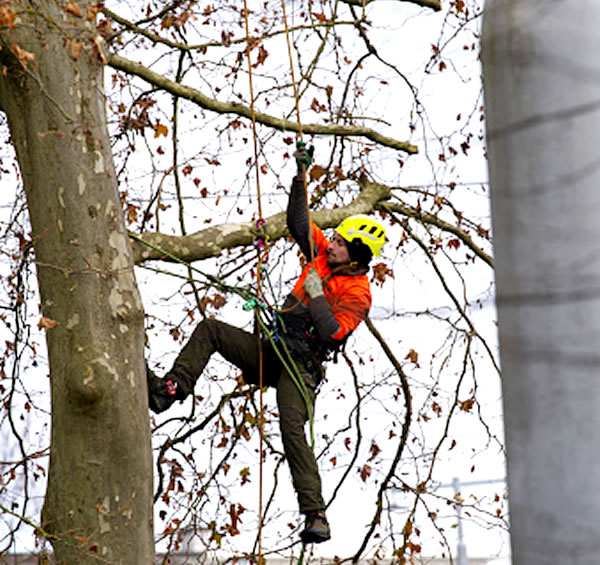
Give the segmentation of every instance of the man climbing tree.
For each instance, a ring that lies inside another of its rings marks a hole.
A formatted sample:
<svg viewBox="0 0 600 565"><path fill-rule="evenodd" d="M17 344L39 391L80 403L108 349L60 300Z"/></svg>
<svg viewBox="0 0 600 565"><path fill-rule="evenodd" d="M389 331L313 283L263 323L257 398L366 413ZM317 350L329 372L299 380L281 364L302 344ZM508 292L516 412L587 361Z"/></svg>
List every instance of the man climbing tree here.
<svg viewBox="0 0 600 565"><path fill-rule="evenodd" d="M196 382L214 351L242 370L244 381L249 384L262 384L276 388L282 439L301 513L306 516L305 527L300 536L303 543L318 543L326 541L331 537L321 490L321 482L314 454L306 439L304 427L307 420L311 420L317 390L324 376L323 364L332 353L340 349L351 332L367 317L371 303L370 285L366 275L372 255L378 256L385 241L385 229L368 216L350 216L338 226L333 240L329 241L318 227L309 221L305 195L305 172L312 162L313 148L299 141L295 155L298 171L292 183L287 212L287 222L290 232L309 261L287 298L277 318L282 340L271 337L259 339L255 335L215 319L206 319L200 322L164 379L159 379L148 370L149 400L151 409L158 413L168 409L177 400L182 400L192 393Z"/></svg>

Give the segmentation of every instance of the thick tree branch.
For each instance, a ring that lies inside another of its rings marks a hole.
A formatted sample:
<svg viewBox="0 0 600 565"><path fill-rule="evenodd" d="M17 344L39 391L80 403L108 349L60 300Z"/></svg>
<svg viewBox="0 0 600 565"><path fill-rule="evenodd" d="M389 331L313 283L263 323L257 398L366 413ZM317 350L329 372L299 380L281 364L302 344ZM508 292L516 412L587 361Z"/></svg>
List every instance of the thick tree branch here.
<svg viewBox="0 0 600 565"><path fill-rule="evenodd" d="M148 245L132 240L135 264L139 264L148 260L170 260L174 257L185 262L190 262L220 255L223 249L252 245L256 235L253 222L224 224L210 227L186 236L175 236L152 232L143 234L142 238ZM363 180L360 185L364 188L356 199L348 205L339 208L315 211L311 215L312 221L323 229L335 227L346 217L356 214L367 214L373 211L376 204L390 197L390 190L387 186L375 183L366 184ZM269 240L274 241L288 235L286 224L285 213L281 212L266 219L268 227Z"/></svg>
<svg viewBox="0 0 600 565"><path fill-rule="evenodd" d="M251 108L236 102L222 102L209 97L195 89L178 83L164 76L149 69L143 65L112 53L107 63L113 68L138 77L174 95L191 101L208 110L223 114L234 114L248 119L252 118ZM415 145L385 136L369 128L336 124L303 124L302 129L305 134L314 135L331 135L359 137L363 137L384 146L411 154L417 153L418 149ZM256 122L277 130L299 132L299 127L297 122L258 112L255 115Z"/></svg>
<svg viewBox="0 0 600 565"><path fill-rule="evenodd" d="M409 2L423 7L430 8L435 11L441 11L441 0L401 0L399 1ZM343 3L354 6L362 7L368 5L376 0L342 0Z"/></svg>

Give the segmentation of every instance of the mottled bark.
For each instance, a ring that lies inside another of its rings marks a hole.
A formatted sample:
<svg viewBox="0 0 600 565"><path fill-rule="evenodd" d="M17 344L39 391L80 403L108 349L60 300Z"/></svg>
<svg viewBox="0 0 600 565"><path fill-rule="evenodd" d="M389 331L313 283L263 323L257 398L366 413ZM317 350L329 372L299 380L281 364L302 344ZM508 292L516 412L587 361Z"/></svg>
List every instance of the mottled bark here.
<svg viewBox="0 0 600 565"><path fill-rule="evenodd" d="M43 514L44 529L51 533L58 563L102 563L147 564L153 561L151 450L143 360L143 311L134 277L132 256L122 215L106 125L102 78L103 66L94 22L85 18L89 2L77 2L82 16L64 8L68 3L12 1L11 8L18 17L14 29L0 28L1 52L0 105L7 116L27 195L43 313L46 319L52 406L51 452L48 485Z"/></svg>

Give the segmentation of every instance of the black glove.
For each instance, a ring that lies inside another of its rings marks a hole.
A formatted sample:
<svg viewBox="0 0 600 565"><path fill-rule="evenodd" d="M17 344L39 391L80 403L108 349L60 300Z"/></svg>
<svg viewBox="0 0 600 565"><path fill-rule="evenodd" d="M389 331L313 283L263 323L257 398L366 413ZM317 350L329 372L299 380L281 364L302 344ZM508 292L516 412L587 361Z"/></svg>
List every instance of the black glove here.
<svg viewBox="0 0 600 565"><path fill-rule="evenodd" d="M314 146L310 145L311 146L307 147L305 142L301 141L298 141L296 147L296 151L294 152L294 156L296 161L298 173L301 174L303 173L303 169L307 171L312 162L313 158L314 150Z"/></svg>

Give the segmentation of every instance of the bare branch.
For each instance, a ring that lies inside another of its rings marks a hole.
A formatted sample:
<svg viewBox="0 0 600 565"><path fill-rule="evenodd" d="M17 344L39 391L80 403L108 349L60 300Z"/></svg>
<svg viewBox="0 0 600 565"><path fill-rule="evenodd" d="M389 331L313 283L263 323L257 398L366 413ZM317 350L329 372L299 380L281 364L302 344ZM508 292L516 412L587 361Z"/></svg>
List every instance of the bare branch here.
<svg viewBox="0 0 600 565"><path fill-rule="evenodd" d="M223 114L233 114L250 119L252 118L252 113L250 108L242 104L234 102L222 102L209 97L195 89L178 83L138 63L117 55L111 54L108 64L113 68L138 77L155 86L174 95L191 101L208 110ZM302 130L305 134L356 137L363 137L380 145L411 154L418 154L418 147L408 142L401 141L385 136L369 128L336 124L327 125L319 124L302 124ZM255 116L256 122L280 131L299 132L298 123L287 119L279 118L256 111Z"/></svg>
<svg viewBox="0 0 600 565"><path fill-rule="evenodd" d="M364 551L380 520L383 507L383 495L393 478L407 443L409 430L412 418L412 397L407 376L404 372L400 362L395 356L384 338L374 325L371 319L367 318L365 322L369 330L378 342L399 376L404 396L406 408L401 437L392 463L378 491L376 501L376 510L368 529L367 533L364 537L360 547L356 552L352 559L352 563L357 563Z"/></svg>
<svg viewBox="0 0 600 565"><path fill-rule="evenodd" d="M458 238L478 257L493 268L493 261L492 257L475 244L471 237L459 227L445 221L432 214L425 212L401 202L377 202L375 208L384 211L391 212L415 219L422 223L436 226L442 230L452 234ZM361 186L364 190L373 188L380 185L363 177L360 181ZM386 187L389 192L394 189Z"/></svg>

